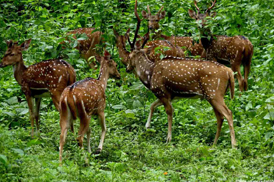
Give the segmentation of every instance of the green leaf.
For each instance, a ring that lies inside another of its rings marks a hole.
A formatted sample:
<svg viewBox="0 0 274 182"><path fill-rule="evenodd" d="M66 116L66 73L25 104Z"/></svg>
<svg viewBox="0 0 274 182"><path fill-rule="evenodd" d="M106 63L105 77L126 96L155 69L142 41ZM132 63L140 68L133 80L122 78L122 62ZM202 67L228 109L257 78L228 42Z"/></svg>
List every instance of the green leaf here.
<svg viewBox="0 0 274 182"><path fill-rule="evenodd" d="M18 103L18 100L16 96L9 98L6 102L11 105Z"/></svg>
<svg viewBox="0 0 274 182"><path fill-rule="evenodd" d="M143 107L141 106L143 106L139 100L134 100L133 104L133 108Z"/></svg>
<svg viewBox="0 0 274 182"><path fill-rule="evenodd" d="M1 154L0 155L0 162L6 166L7 166L8 161L6 156Z"/></svg>
<svg viewBox="0 0 274 182"><path fill-rule="evenodd" d="M26 108L22 110L19 114L20 115L24 115L28 113L29 111L30 110Z"/></svg>
<svg viewBox="0 0 274 182"><path fill-rule="evenodd" d="M12 148L13 151L21 156L23 156L24 155L24 151L20 149Z"/></svg>
<svg viewBox="0 0 274 182"><path fill-rule="evenodd" d="M250 102L246 105L245 110L248 111L252 108L252 103Z"/></svg>
<svg viewBox="0 0 274 182"><path fill-rule="evenodd" d="M115 105L111 107L114 109L125 109L126 107L122 105Z"/></svg>

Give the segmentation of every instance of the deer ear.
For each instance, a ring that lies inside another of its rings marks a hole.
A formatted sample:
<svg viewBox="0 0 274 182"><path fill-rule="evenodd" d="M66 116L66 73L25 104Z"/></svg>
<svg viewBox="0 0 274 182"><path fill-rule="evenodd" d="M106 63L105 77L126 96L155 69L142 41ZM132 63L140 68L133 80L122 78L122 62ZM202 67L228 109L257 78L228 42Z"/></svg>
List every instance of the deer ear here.
<svg viewBox="0 0 274 182"><path fill-rule="evenodd" d="M6 42L8 47L8 48L12 47L12 41L7 40Z"/></svg>
<svg viewBox="0 0 274 182"><path fill-rule="evenodd" d="M31 39L30 39L28 40L27 40L20 45L21 49L23 50L27 50L28 49L31 42Z"/></svg>
<svg viewBox="0 0 274 182"><path fill-rule="evenodd" d="M159 19L163 19L166 15L166 13L167 12L163 11L161 12L160 12L158 16L159 16Z"/></svg>
<svg viewBox="0 0 274 182"><path fill-rule="evenodd" d="M104 58L108 60L110 60L111 55L110 54L106 49L104 53Z"/></svg>
<svg viewBox="0 0 274 182"><path fill-rule="evenodd" d="M143 10L142 12L142 16L146 19L148 19L148 15L149 16L147 12Z"/></svg>
<svg viewBox="0 0 274 182"><path fill-rule="evenodd" d="M135 49L136 50L140 50L141 48L141 40L137 41L136 40Z"/></svg>
<svg viewBox="0 0 274 182"><path fill-rule="evenodd" d="M193 19L196 19L196 15L195 11L194 11L190 9L188 11L189 16Z"/></svg>

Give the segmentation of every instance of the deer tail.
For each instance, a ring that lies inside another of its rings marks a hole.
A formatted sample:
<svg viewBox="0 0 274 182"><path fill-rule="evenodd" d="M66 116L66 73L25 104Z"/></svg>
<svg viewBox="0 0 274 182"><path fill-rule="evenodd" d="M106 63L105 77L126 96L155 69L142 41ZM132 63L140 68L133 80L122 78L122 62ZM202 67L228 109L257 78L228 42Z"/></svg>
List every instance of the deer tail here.
<svg viewBox="0 0 274 182"><path fill-rule="evenodd" d="M77 111L76 104L74 100L75 97L71 91L69 91L70 93L67 99L67 103L69 108L70 109L73 120L76 120L77 118Z"/></svg>
<svg viewBox="0 0 274 182"><path fill-rule="evenodd" d="M230 68L229 71L229 81L230 95L231 99L235 98L234 97L234 91L235 85L234 74L232 70Z"/></svg>
<svg viewBox="0 0 274 182"><path fill-rule="evenodd" d="M73 121L71 120L71 116L74 121L76 119L75 114L75 108L73 108L74 103L72 106L71 101L70 93L69 89L66 88L63 92L60 99L59 109L60 113L60 118L66 117L66 120L62 122L66 122L67 127L69 124L73 133L74 132L73 123ZM61 123L62 118L60 121L60 125Z"/></svg>
<svg viewBox="0 0 274 182"><path fill-rule="evenodd" d="M242 61L244 68L244 89L247 90L247 80L250 70L251 65L251 61L253 54L253 47L252 43L248 40L246 40L246 43L244 52L243 63Z"/></svg>
<svg viewBox="0 0 274 182"><path fill-rule="evenodd" d="M74 83L75 83L76 79L76 74L74 68L70 65L69 64L69 69L68 70L69 76L68 85L70 85Z"/></svg>

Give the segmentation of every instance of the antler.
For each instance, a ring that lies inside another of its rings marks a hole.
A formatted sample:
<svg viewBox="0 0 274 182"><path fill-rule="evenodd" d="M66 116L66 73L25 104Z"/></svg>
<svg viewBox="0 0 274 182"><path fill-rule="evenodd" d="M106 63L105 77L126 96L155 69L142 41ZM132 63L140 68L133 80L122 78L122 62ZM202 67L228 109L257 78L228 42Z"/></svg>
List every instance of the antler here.
<svg viewBox="0 0 274 182"><path fill-rule="evenodd" d="M214 3L212 0L212 6L208 8L205 12L206 13L210 10L215 6L216 0L214 0Z"/></svg>
<svg viewBox="0 0 274 182"><path fill-rule="evenodd" d="M194 0L194 4L195 6L198 11L199 14L200 12L200 10L197 4L197 2L198 1Z"/></svg>
<svg viewBox="0 0 274 182"><path fill-rule="evenodd" d="M162 10L164 7L162 6L160 10L159 10L157 14L159 14Z"/></svg>
<svg viewBox="0 0 274 182"><path fill-rule="evenodd" d="M151 15L151 11L150 10L149 5L147 5L148 14Z"/></svg>
<svg viewBox="0 0 274 182"><path fill-rule="evenodd" d="M132 44L129 39L129 42L129 43L131 47L131 51L135 49L134 48L138 34L140 27L141 21L142 21L139 16L137 10L137 0L135 0L135 15L137 19L138 23L137 21L137 25L133 41L133 42Z"/></svg>

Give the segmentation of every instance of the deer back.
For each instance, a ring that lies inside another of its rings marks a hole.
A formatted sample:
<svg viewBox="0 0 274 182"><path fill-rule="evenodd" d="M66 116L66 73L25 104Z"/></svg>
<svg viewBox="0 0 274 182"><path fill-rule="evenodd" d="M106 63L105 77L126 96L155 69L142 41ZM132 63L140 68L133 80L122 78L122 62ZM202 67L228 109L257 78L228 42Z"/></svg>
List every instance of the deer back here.
<svg viewBox="0 0 274 182"><path fill-rule="evenodd" d="M102 84L99 80L91 78L86 78L86 79L76 82L72 85L66 88L62 94L61 99L61 101L67 98L67 102L70 103L70 107L72 111L75 107L74 111L76 114L75 109L77 110L79 114L86 114L90 116L93 114L97 113L99 111L103 111L105 107L105 92L103 88Z"/></svg>
<svg viewBox="0 0 274 182"><path fill-rule="evenodd" d="M204 53L204 49L202 44L201 43L201 42L198 43L194 42L192 38L190 37L171 36L170 37L165 36L165 39L171 42L173 45L178 46L184 50L185 52L186 50L190 52L192 56L196 56L200 55L200 56Z"/></svg>
<svg viewBox="0 0 274 182"><path fill-rule="evenodd" d="M233 73L231 69L224 66L218 63L209 61L184 58L167 58L159 62L157 62L154 68L152 77L151 78L151 90L158 96L162 97L169 93L172 98L177 97L187 97L197 95L203 98L210 99L220 96L224 96L228 86L229 81L233 78Z"/></svg>
<svg viewBox="0 0 274 182"><path fill-rule="evenodd" d="M90 56L95 56L97 52L96 47L96 45L100 44L103 40L102 39L102 32L98 31L94 32L92 32L96 29L92 28L80 28L69 32L68 35L69 35L73 34L74 36L72 37L76 38L76 34L86 34L88 38L85 40L78 40L78 43L76 48L78 49L84 58L85 59L87 60Z"/></svg>
<svg viewBox="0 0 274 182"><path fill-rule="evenodd" d="M168 56L179 57L185 57L184 51L178 46L176 46L167 40L155 40L147 42L147 43L144 50L148 57L152 62L154 62L158 60L161 60L161 55L164 55L164 57Z"/></svg>
<svg viewBox="0 0 274 182"><path fill-rule="evenodd" d="M53 59L51 60L43 61L39 63L32 65L25 70L22 76L22 85L31 88L39 89L40 88L46 88L50 90L56 90L63 89L67 86L75 82L75 79L76 75L74 70L72 66L65 61L60 59Z"/></svg>
<svg viewBox="0 0 274 182"><path fill-rule="evenodd" d="M216 58L217 60L221 60L229 62L233 64L235 60L239 60L241 61L245 54L253 54L253 46L251 42L246 37L242 36L235 36L231 37L225 36L213 36L217 38L215 40L214 38L208 43L207 54L207 59L211 59ZM210 40L204 40L207 42ZM241 64L241 63L242 62L238 63Z"/></svg>

